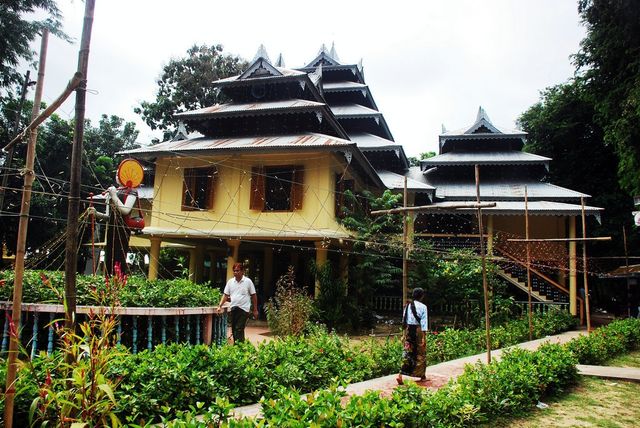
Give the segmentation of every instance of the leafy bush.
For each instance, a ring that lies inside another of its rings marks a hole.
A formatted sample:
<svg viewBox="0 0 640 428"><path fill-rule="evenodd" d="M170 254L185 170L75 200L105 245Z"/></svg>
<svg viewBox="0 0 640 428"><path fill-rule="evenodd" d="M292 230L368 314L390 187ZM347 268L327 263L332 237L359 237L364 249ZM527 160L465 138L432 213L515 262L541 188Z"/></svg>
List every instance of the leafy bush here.
<svg viewBox="0 0 640 428"><path fill-rule="evenodd" d="M567 346L574 353L581 364L600 364L615 356L632 349L637 349L640 345L640 319L630 318L622 320L617 320L605 326L599 328L588 335L582 336L571 341Z"/></svg>
<svg viewBox="0 0 640 428"><path fill-rule="evenodd" d="M313 301L306 293L304 289L297 288L294 281L295 275L293 267L289 266L287 273L279 278L276 285L276 292L274 297L269 300L265 305L265 310L269 327L272 333L279 336L294 335L300 335L306 328L313 311Z"/></svg>
<svg viewBox="0 0 640 428"><path fill-rule="evenodd" d="M221 296L220 291L205 285L195 284L185 279L152 281L136 276L128 276L127 281L127 286L121 290L118 297L120 305L127 307L184 307L215 306L219 303ZM23 302L28 303L62 303L64 292L64 272L54 271L39 271L29 270L25 272L23 283ZM106 288L108 283L103 276L93 276L77 275L77 305L89 305L96 304L96 300L93 296L95 291L108 294ZM14 271L0 271L0 279L6 279L6 285L0 289L0 299L10 300L13 292Z"/></svg>
<svg viewBox="0 0 640 428"><path fill-rule="evenodd" d="M427 335L427 364L433 364L479 353L486 349L486 332L484 328L470 330L446 329L440 332L433 332ZM533 337L538 338L568 330L576 326L577 320L565 310L553 309L546 313L533 315L534 332ZM492 349L497 349L517 344L528 340L529 336L528 317L522 317L491 329L491 341Z"/></svg>

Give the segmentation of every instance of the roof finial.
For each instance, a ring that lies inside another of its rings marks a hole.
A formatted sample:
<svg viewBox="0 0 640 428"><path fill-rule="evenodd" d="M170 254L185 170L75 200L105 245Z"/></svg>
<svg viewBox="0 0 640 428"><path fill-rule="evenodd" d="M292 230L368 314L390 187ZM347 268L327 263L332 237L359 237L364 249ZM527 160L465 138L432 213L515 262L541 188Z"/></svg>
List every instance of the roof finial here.
<svg viewBox="0 0 640 428"><path fill-rule="evenodd" d="M479 106L478 114L477 115L476 122L478 122L482 120L483 119L487 121L487 122L491 122L486 112L483 108L482 106Z"/></svg>
<svg viewBox="0 0 640 428"><path fill-rule="evenodd" d="M329 55L331 58L337 62L339 62L339 58L335 48L335 42L332 42L331 51L330 49Z"/></svg>
<svg viewBox="0 0 640 428"><path fill-rule="evenodd" d="M277 59L275 64L274 64L276 67L285 68L285 65L282 53L280 53Z"/></svg>
<svg viewBox="0 0 640 428"><path fill-rule="evenodd" d="M321 46L319 51L318 54L319 55L323 53L327 53L326 45L323 43Z"/></svg>
<svg viewBox="0 0 640 428"><path fill-rule="evenodd" d="M253 59L254 62L260 58L264 58L267 62L271 63L265 47L262 43L260 45L256 54Z"/></svg>
<svg viewBox="0 0 640 428"><path fill-rule="evenodd" d="M448 131L447 130L444 124L441 124L441 133L444 134Z"/></svg>

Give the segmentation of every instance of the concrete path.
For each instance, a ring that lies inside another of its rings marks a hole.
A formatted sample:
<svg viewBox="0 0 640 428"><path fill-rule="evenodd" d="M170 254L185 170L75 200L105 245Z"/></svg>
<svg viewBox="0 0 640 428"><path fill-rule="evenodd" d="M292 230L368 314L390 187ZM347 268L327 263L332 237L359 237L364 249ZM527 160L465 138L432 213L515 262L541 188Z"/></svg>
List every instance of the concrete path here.
<svg viewBox="0 0 640 428"><path fill-rule="evenodd" d="M421 386L433 389L437 389L447 384L449 380L454 379L464 372L464 367L468 364L487 363L487 352L449 361L427 367L426 371L427 381L417 383ZM346 389L347 396L356 395L361 395L368 391L379 391L382 396L389 396L397 386L396 374L394 374L348 385ZM578 365L579 374L615 379L640 381L640 368L625 368L615 367ZM546 343L564 344L581 335L586 334L586 330L581 331L571 331L519 344L514 346L525 349L534 350ZM259 343L265 340L272 340L268 335L268 328L258 322L253 323L246 328L246 337L253 343ZM261 415L261 408L259 404L254 404L237 408L234 411L236 417L255 417ZM500 360L502 354L507 348L491 351L491 360ZM413 378L404 377L409 381Z"/></svg>

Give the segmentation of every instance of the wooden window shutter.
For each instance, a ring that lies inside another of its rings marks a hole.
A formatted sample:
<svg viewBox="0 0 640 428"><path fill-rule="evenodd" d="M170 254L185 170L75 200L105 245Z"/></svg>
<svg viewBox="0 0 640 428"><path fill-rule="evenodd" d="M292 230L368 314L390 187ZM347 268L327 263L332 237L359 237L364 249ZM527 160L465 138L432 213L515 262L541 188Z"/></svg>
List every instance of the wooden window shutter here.
<svg viewBox="0 0 640 428"><path fill-rule="evenodd" d="M252 169L250 197L250 209L255 210L264 210L265 202L265 185L264 168L260 166L261 167L253 167Z"/></svg>
<svg viewBox="0 0 640 428"><path fill-rule="evenodd" d="M207 189L206 205L206 209L211 210L214 204L215 191L217 179L217 167L212 167L207 170L207 176L209 177Z"/></svg>
<svg viewBox="0 0 640 428"><path fill-rule="evenodd" d="M182 210L191 210L195 204L194 200L195 184L195 177L193 169L189 168L190 169L184 169L183 186L183 193L182 204L181 206Z"/></svg>
<svg viewBox="0 0 640 428"><path fill-rule="evenodd" d="M295 166L293 170L293 175L291 191L291 206L292 210L298 210L302 209L303 200L304 192L304 166Z"/></svg>

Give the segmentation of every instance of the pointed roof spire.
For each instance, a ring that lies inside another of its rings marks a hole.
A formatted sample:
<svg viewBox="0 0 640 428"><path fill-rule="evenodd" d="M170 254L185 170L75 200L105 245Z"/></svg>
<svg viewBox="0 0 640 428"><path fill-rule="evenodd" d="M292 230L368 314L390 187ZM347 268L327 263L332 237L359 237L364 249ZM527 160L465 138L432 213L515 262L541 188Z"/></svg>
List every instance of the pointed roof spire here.
<svg viewBox="0 0 640 428"><path fill-rule="evenodd" d="M479 106L478 114L477 115L476 122L478 122L482 120L483 119L490 123L491 123L491 121L488 116L486 112L482 106Z"/></svg>
<svg viewBox="0 0 640 428"><path fill-rule="evenodd" d="M271 63L271 61L267 53L265 46L261 43L260 45L257 52L252 61L256 61L260 58L262 58Z"/></svg>
<svg viewBox="0 0 640 428"><path fill-rule="evenodd" d="M444 124L441 124L441 133L444 134L448 131L447 130Z"/></svg>
<svg viewBox="0 0 640 428"><path fill-rule="evenodd" d="M332 42L331 49L328 55L334 60L337 62L339 62L339 58L335 48L335 42Z"/></svg>
<svg viewBox="0 0 640 428"><path fill-rule="evenodd" d="M285 68L285 64L282 53L281 52L278 56L278 57L275 64L274 64L276 67Z"/></svg>

